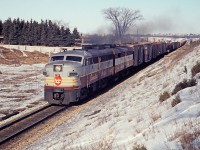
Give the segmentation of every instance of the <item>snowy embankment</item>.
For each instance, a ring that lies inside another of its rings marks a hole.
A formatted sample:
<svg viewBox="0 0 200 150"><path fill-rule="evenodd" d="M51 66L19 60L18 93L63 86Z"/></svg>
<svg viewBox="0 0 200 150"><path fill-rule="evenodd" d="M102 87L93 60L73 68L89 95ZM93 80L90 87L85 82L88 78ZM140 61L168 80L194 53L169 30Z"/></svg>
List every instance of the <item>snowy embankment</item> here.
<svg viewBox="0 0 200 150"><path fill-rule="evenodd" d="M35 64L33 65L0 65L0 72L1 70L0 79L0 119L8 115L19 113L25 110L30 110L28 109L33 108L46 103L43 99L44 97L44 85L42 71L44 67L45 64Z"/></svg>
<svg viewBox="0 0 200 150"><path fill-rule="evenodd" d="M166 149L179 149L190 148L192 147L198 149L200 144L200 78L200 74L197 74L194 78L198 81L196 86L186 88L171 96L171 94L177 84L186 79L191 79L191 70L192 68L200 58L200 46L199 46L192 50L192 47L188 46L186 48L182 48L166 56L162 59L136 74L119 85L97 98L97 101L77 115L58 127L48 134L25 149L67 149L71 149L75 150L80 149L128 149L143 148L155 150ZM170 97L162 102L159 101L160 95L164 92L170 93ZM180 97L181 102L174 106L173 107L171 102Z"/></svg>
<svg viewBox="0 0 200 150"><path fill-rule="evenodd" d="M35 51L31 52L27 51L22 51L15 49L7 49L1 46L5 45L0 45L0 125L7 121L6 118L15 114L21 113L26 111L31 110L39 105L47 103L43 101L44 94L43 85L44 84L43 79L42 71L45 65L48 61L48 55Z"/></svg>

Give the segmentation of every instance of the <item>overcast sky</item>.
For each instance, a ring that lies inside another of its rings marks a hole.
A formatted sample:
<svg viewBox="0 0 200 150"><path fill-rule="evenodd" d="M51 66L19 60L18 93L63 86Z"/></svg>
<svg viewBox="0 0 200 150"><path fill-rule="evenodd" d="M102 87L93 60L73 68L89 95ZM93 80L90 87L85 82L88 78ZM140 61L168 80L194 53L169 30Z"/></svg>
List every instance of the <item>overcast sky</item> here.
<svg viewBox="0 0 200 150"><path fill-rule="evenodd" d="M125 7L130 8L134 10L140 10L145 20L138 22L136 26L129 33L134 33L138 30L139 33L200 33L200 0L0 0L0 19L4 21L9 17L12 19L17 18L28 20L32 19L40 22L41 19L61 20L71 28L77 27L80 32L85 33L105 32L108 27L111 24L103 18L102 10L111 7Z"/></svg>

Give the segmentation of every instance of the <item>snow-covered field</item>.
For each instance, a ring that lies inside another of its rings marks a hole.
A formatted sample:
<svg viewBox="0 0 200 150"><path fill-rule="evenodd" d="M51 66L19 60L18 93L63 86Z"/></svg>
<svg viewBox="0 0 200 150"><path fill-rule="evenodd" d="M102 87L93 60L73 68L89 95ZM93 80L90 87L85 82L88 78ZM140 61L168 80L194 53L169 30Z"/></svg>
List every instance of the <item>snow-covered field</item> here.
<svg viewBox="0 0 200 150"><path fill-rule="evenodd" d="M38 150L71 149L75 150L80 149L84 149L88 150L93 149L106 149L104 150L113 149L123 150L128 149L145 148L149 150L190 149L200 149L200 73L193 77L198 80L196 86L186 88L162 102L159 101L159 97L163 92L167 92L171 94L177 84L185 79L191 79L191 69L200 59L200 46L199 46L186 55L181 55L185 52L190 50L188 49L180 49L166 56L160 61L155 63L131 77L124 82L118 85L104 94L98 97L96 102L63 124L59 126L36 142L24 149ZM172 101L179 96L182 101L172 108Z"/></svg>
<svg viewBox="0 0 200 150"><path fill-rule="evenodd" d="M46 103L43 99L44 95L43 84L43 76L42 71L44 67L45 64L34 64L32 65L17 65L19 66L11 65L0 65L0 72L1 70L0 77L0 118L10 114L15 113L21 112L45 103Z"/></svg>

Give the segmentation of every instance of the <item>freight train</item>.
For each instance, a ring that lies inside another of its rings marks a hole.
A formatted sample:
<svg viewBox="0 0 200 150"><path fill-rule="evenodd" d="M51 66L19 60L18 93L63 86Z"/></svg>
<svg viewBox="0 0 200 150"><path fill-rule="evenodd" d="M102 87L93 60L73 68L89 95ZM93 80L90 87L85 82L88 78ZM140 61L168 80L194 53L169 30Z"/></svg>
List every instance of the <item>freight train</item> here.
<svg viewBox="0 0 200 150"><path fill-rule="evenodd" d="M184 45L185 41L181 42L172 42L168 43L164 42L147 43L127 44L113 45L109 44L101 45L88 45L82 46L82 49L68 50L54 54L50 58L49 63L45 67L43 73L45 77L44 94L44 99L48 101L51 104L66 105L72 102L76 102L85 98L92 93L106 87L108 83L118 80L119 77L127 75L130 71L132 69L145 63L149 63L157 58L170 52Z"/></svg>

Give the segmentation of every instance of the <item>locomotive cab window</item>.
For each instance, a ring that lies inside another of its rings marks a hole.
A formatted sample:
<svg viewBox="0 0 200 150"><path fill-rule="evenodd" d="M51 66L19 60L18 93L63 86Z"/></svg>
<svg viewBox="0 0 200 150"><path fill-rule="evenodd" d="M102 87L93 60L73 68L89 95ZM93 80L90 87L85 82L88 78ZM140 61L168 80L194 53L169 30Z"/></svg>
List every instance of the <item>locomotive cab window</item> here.
<svg viewBox="0 0 200 150"><path fill-rule="evenodd" d="M51 59L51 61L57 61L64 60L64 56L52 56Z"/></svg>
<svg viewBox="0 0 200 150"><path fill-rule="evenodd" d="M82 57L76 56L66 56L66 60L70 61L81 62L82 61Z"/></svg>

